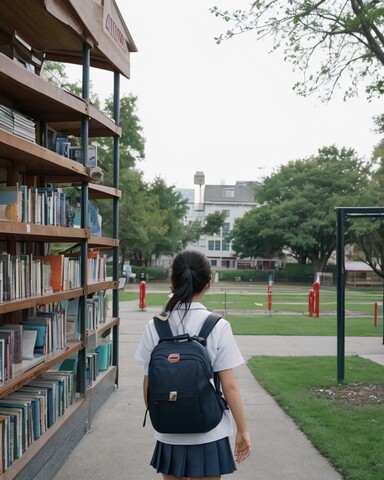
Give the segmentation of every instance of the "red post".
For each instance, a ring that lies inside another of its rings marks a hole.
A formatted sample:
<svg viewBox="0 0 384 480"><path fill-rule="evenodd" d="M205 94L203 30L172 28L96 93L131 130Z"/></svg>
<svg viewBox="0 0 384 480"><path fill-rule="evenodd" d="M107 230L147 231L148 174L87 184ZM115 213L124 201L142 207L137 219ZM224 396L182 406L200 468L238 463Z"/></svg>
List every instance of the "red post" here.
<svg viewBox="0 0 384 480"><path fill-rule="evenodd" d="M376 301L374 304L374 327L377 327L377 323L378 309L378 304Z"/></svg>
<svg viewBox="0 0 384 480"><path fill-rule="evenodd" d="M314 295L315 296L314 301L314 312L316 315L316 317L319 317L320 309L320 283L319 281L315 281L313 285Z"/></svg>
<svg viewBox="0 0 384 480"><path fill-rule="evenodd" d="M270 283L268 286L268 311L271 312L272 308L272 286Z"/></svg>
<svg viewBox="0 0 384 480"><path fill-rule="evenodd" d="M314 309L314 291L312 288L309 292L308 299L308 308L309 316L312 317L313 317Z"/></svg>
<svg viewBox="0 0 384 480"><path fill-rule="evenodd" d="M146 306L146 283L143 279L140 283L140 292L139 303L139 307L140 309L144 309Z"/></svg>

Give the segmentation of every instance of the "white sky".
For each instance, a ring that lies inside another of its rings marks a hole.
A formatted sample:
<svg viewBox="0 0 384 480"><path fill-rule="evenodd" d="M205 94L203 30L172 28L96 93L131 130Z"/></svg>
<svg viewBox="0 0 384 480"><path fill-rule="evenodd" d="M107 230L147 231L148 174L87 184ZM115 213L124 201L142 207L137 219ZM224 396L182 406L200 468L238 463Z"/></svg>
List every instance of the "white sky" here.
<svg viewBox="0 0 384 480"><path fill-rule="evenodd" d="M372 132L373 127L372 116L383 112L378 99L370 103L363 97L345 102L335 99L323 105L317 97L301 98L292 91L292 85L302 77L292 72L291 64L285 64L280 53L268 54L269 46L265 43L258 43L254 33L247 33L217 45L213 38L226 29L227 24L209 13L209 7L215 5L231 9L239 8L250 3L240 0L116 0L139 51L131 55L131 80L122 79L121 95L132 93L138 97L138 113L146 139L146 160L137 166L144 172L144 180L151 181L158 175L165 179L166 183L181 188L193 188L193 174L199 170L204 172L206 184L232 184L239 180L256 180L289 161L315 154L319 148L334 144L353 148L367 160L380 137ZM102 99L112 92L112 76L91 73L95 89Z"/></svg>

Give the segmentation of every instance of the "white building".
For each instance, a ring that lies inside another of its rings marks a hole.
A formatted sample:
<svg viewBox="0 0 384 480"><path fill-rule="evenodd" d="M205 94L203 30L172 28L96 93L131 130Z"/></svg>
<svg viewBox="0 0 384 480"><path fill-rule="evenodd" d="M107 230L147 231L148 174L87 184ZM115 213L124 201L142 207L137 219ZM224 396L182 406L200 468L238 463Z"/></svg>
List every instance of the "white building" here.
<svg viewBox="0 0 384 480"><path fill-rule="evenodd" d="M198 202L195 198L195 191L191 189L185 190L181 189L177 189L184 197L188 199L189 207L189 212L185 222L192 222L198 219L203 225L207 216L217 211L226 213L226 221L218 234L213 236L207 235L201 237L197 243L189 245L192 247L203 252L211 262L212 267L223 268L235 268L254 267L254 264L250 265L250 260L241 260L236 257L231 245L227 240L227 235L233 228L236 219L243 217L244 214L256 206L255 197L255 190L261 183L254 181L239 181L234 185L200 185Z"/></svg>

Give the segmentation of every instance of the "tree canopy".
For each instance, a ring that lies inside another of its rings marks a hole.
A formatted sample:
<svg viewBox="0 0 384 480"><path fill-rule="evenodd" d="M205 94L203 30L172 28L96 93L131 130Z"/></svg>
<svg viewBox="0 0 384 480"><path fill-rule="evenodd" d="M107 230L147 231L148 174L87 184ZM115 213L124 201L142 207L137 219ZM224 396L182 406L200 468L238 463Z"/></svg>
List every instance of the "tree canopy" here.
<svg viewBox="0 0 384 480"><path fill-rule="evenodd" d="M383 69L384 63L384 36L383 32L384 16L383 2L376 0L368 1L362 0L257 0L251 3L249 10L222 11L215 7L211 8L212 13L230 23L230 28L216 39L218 43L235 35L252 30L257 32L259 38L270 36L273 40L273 49L283 49L285 60L292 63L294 67L303 72L303 80L295 84L294 88L299 94L307 95L315 91L321 91L324 98L329 99L343 78L347 79L348 85L344 90L345 97L351 96L357 93L358 85L363 84L369 97L375 94L381 95L384 91Z"/></svg>
<svg viewBox="0 0 384 480"><path fill-rule="evenodd" d="M319 149L318 154L305 159L293 161L281 167L277 172L266 178L263 187L256 191L256 200L262 205L252 210L236 223L233 233L233 246L236 252L243 257L249 256L253 257L262 255L269 256L284 249L300 263L309 261L313 264L315 272L322 272L336 245L336 216L333 208L340 206L359 206L369 181L369 166L359 159L353 150L332 146Z"/></svg>

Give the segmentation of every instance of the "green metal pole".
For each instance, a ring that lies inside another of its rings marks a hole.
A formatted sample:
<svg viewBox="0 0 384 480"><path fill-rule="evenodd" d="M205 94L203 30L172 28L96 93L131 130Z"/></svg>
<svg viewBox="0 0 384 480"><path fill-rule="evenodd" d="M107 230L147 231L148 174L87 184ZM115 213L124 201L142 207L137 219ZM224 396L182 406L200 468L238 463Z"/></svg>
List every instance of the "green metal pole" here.
<svg viewBox="0 0 384 480"><path fill-rule="evenodd" d="M345 213L343 208L336 208L337 220L336 256L337 260L337 378L338 382L344 382L345 366L345 260L344 243Z"/></svg>
<svg viewBox="0 0 384 480"><path fill-rule="evenodd" d="M113 149L114 177L113 187L119 190L120 160L120 137L114 137ZM119 72L114 72L114 118L116 125L120 126L120 76ZM117 368L115 383L118 387L119 375L119 324L113 327L112 337L113 341L113 363ZM113 239L119 239L119 198L115 197L113 200ZM119 247L113 247L113 280L118 282L119 276L119 261L120 251ZM119 315L119 292L116 288L113 292L113 317L117 318Z"/></svg>
<svg viewBox="0 0 384 480"><path fill-rule="evenodd" d="M83 47L83 67L82 90L82 97L87 103L89 100L90 66L90 46L84 42ZM89 127L89 121L88 116L84 115L82 119L81 131L82 159L84 165L87 165L88 155ZM88 228L88 194L89 192L88 183L83 182L81 186L81 228ZM84 289L87 282L87 268L88 246L88 240L84 239L81 243L81 284ZM83 344L86 344L86 298L84 295L79 298L79 308L80 328L81 336ZM79 373L79 385L81 394L85 393L86 387L86 378L85 374L86 366L86 349L79 350L79 362L80 366Z"/></svg>

